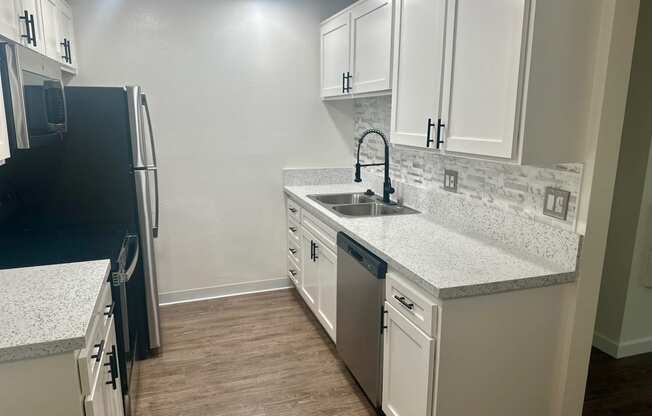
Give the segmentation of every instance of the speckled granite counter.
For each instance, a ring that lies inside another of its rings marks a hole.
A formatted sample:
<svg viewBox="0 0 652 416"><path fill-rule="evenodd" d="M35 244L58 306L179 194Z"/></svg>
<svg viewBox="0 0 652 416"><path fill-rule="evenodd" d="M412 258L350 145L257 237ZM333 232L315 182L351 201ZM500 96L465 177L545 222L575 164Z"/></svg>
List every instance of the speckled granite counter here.
<svg viewBox="0 0 652 416"><path fill-rule="evenodd" d="M337 185L286 186L284 191L305 209L338 231L344 232L386 261L393 268L413 281L429 293L441 299L446 299L480 295L567 283L575 280L575 265L560 266L551 261L499 243L481 235L465 234L425 214L368 218L349 218L341 217L307 197L309 195L363 191L367 188L354 184Z"/></svg>
<svg viewBox="0 0 652 416"><path fill-rule="evenodd" d="M110 260L95 261L16 269L0 270L0 362L31 358L67 352L85 347L85 337L102 285L108 276L110 269Z"/></svg>

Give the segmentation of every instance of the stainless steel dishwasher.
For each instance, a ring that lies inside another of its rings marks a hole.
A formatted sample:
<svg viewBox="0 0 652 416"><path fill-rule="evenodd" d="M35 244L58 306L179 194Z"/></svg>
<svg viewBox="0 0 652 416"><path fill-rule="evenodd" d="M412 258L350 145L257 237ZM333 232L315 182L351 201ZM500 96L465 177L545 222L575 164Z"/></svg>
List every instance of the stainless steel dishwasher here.
<svg viewBox="0 0 652 416"><path fill-rule="evenodd" d="M338 255L337 278L337 346L338 353L370 401L377 409L381 409L383 345L382 339L385 289L385 278L388 266L385 262L343 233L337 234Z"/></svg>

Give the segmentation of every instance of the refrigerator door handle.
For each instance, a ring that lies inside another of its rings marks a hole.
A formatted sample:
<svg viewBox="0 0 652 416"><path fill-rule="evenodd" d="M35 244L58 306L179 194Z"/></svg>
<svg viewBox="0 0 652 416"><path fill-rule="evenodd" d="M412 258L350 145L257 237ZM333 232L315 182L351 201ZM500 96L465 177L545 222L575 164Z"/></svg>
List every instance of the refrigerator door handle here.
<svg viewBox="0 0 652 416"><path fill-rule="evenodd" d="M156 146L151 118L147 98L145 94L141 94L141 98L142 104L145 110L149 131L151 147L153 170L154 174L155 196L155 215L154 226L152 227L153 237L157 239L159 232L160 206L159 189L159 184L157 166Z"/></svg>

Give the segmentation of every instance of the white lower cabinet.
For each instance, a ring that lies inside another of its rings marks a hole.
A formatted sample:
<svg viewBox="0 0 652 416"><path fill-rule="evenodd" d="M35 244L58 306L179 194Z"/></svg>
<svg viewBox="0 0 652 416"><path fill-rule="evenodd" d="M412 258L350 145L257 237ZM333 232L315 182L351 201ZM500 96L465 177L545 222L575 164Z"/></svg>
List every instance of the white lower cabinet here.
<svg viewBox="0 0 652 416"><path fill-rule="evenodd" d="M316 252L318 266L319 282L318 311L317 309L318 318L331 338L335 341L336 337L337 292L337 265L335 253L317 241Z"/></svg>
<svg viewBox="0 0 652 416"><path fill-rule="evenodd" d="M389 416L426 416L431 414L432 406L433 385L435 370L435 340L425 334L386 301L385 306L387 314L385 320L386 329L384 333L383 392L382 409Z"/></svg>
<svg viewBox="0 0 652 416"><path fill-rule="evenodd" d="M288 276L295 286L306 303L333 341L336 342L337 296L337 259L335 241L336 232L308 213L302 210L296 202L287 197L286 201L288 232Z"/></svg>
<svg viewBox="0 0 652 416"><path fill-rule="evenodd" d="M315 239L311 234L304 230L302 238L303 266L303 274L300 289L301 294L308 305L313 311L313 312L317 310L317 304L319 293L319 264L313 258Z"/></svg>
<svg viewBox="0 0 652 416"><path fill-rule="evenodd" d="M303 263L303 272L300 289L301 294L306 302L331 338L335 341L336 337L337 281L337 262L335 253L327 247L326 243L316 237L304 228L302 249L304 254Z"/></svg>
<svg viewBox="0 0 652 416"><path fill-rule="evenodd" d="M114 326L111 324L105 338L105 349L100 360L102 366L97 374L90 394L85 398L84 403L85 416L121 416L124 414L120 387L120 381L117 372L119 371L116 353L116 343Z"/></svg>

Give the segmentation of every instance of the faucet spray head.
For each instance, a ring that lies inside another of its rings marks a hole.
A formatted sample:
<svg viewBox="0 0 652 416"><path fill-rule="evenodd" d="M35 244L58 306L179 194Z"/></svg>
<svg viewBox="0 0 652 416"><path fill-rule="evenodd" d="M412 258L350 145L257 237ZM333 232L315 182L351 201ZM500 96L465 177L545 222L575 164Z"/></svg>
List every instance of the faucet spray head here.
<svg viewBox="0 0 652 416"><path fill-rule="evenodd" d="M360 163L356 163L355 168L355 177L354 182L358 183L361 182L362 182L361 175L361 167Z"/></svg>

